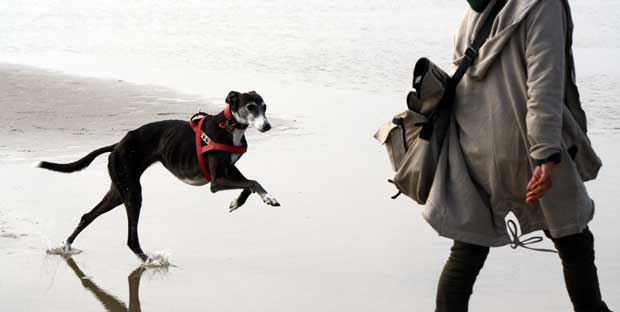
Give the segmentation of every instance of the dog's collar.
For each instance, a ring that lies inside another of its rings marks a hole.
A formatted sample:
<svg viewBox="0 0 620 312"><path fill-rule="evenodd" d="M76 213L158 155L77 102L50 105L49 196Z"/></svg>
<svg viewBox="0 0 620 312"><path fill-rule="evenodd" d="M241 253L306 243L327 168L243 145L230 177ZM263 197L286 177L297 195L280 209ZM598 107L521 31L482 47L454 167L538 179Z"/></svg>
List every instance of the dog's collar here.
<svg viewBox="0 0 620 312"><path fill-rule="evenodd" d="M229 131L233 131L231 130L238 129L243 130L248 128L249 125L240 123L234 119L234 117L232 113L230 105L227 103L225 106L223 113L226 120L219 123L220 128L226 129Z"/></svg>
<svg viewBox="0 0 620 312"><path fill-rule="evenodd" d="M230 106L229 104L226 104L224 110L224 116L228 122L233 120L233 117Z"/></svg>

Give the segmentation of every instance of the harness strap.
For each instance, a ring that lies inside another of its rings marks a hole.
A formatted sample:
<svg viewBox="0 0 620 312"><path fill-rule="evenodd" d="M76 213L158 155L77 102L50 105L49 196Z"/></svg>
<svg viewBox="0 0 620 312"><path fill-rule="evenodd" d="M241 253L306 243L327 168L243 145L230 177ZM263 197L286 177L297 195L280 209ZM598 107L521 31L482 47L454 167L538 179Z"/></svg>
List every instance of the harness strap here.
<svg viewBox="0 0 620 312"><path fill-rule="evenodd" d="M200 119L197 124L190 120L190 125L194 131L196 135L195 136L195 142L197 154L198 163L204 177L211 183L211 176L206 166L204 159L202 155L201 144L202 125L206 119L206 116Z"/></svg>
<svg viewBox="0 0 620 312"><path fill-rule="evenodd" d="M203 154L215 150L227 152L234 154L243 154L247 151L247 147L242 147L218 143L213 140L202 130L202 126L209 116L208 114L201 113L193 115L189 122L190 126L195 133L195 141L198 164L205 178L210 182L212 181L211 176L204 160ZM229 106L227 105L224 111L225 116L229 121L228 117L232 117ZM199 120L195 120L196 116L201 116ZM203 146L203 141L206 145Z"/></svg>
<svg viewBox="0 0 620 312"><path fill-rule="evenodd" d="M247 151L247 147L243 147L235 146L224 144L217 143L212 140L211 140L209 144L205 146L202 146L200 150L202 154L212 150L217 150L222 151L229 152L233 154L243 154Z"/></svg>

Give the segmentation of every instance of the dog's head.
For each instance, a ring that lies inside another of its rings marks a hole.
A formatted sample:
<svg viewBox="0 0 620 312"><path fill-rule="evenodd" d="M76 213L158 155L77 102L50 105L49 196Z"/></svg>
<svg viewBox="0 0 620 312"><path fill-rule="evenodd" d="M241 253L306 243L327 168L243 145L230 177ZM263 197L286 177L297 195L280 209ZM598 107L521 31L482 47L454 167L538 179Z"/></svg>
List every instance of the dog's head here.
<svg viewBox="0 0 620 312"><path fill-rule="evenodd" d="M239 123L254 127L261 132L265 132L271 129L271 126L266 116L266 110L267 108L261 96L254 91L251 91L247 93L241 93L234 91L230 91L226 99L226 103L230 105L232 115Z"/></svg>

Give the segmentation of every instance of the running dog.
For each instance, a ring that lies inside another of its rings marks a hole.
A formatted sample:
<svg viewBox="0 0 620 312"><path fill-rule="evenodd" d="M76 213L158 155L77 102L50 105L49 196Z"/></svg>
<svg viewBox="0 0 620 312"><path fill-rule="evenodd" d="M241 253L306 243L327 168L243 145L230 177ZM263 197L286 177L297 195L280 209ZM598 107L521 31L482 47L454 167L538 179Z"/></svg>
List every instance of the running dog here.
<svg viewBox="0 0 620 312"><path fill-rule="evenodd" d="M97 156L109 152L108 169L112 182L110 189L101 201L89 212L83 215L78 225L64 243L65 252L69 252L72 244L79 233L99 216L122 204L125 204L128 220L128 235L127 246L144 262L149 259L140 247L137 229L142 200L140 177L147 168L156 162L160 162L173 174L182 181L188 184L198 186L209 184L211 192L240 189L241 193L230 205L231 212L243 205L252 193L257 193L267 205L280 206L277 200L273 197L256 181L246 179L235 165L247 146L244 133L248 127L254 127L262 133L272 128L265 114L267 108L261 96L255 92L242 93L231 91L226 98L227 108L222 112L213 116L200 115L200 122L193 118L190 122L179 120L168 120L150 123L127 133L121 141L115 144L95 150L80 160L66 164L42 162L37 165L41 168L68 173L85 169Z"/></svg>

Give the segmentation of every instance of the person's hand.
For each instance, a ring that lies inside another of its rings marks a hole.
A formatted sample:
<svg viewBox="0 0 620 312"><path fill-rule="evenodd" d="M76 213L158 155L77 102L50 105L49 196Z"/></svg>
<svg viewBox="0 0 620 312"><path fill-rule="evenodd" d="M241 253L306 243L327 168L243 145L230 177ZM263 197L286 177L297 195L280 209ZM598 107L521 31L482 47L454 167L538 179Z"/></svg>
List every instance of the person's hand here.
<svg viewBox="0 0 620 312"><path fill-rule="evenodd" d="M542 198L547 190L551 189L552 185L552 173L555 163L551 162L547 162L543 164L538 166L534 170L533 175L531 179L528 184L527 190L526 203L531 203L536 200Z"/></svg>

